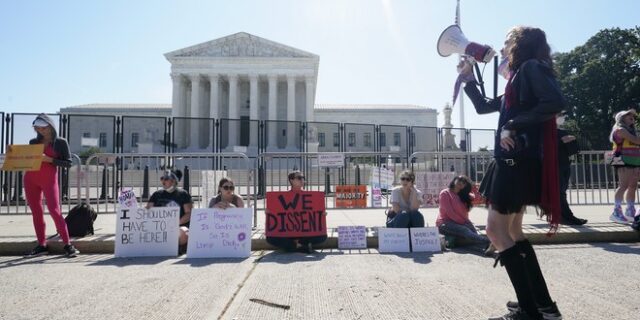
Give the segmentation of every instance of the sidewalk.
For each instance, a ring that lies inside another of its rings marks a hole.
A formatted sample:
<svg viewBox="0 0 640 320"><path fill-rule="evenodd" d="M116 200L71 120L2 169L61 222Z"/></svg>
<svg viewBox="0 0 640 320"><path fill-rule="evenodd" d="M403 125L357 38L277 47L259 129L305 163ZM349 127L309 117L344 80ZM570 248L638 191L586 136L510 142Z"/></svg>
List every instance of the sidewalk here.
<svg viewBox="0 0 640 320"><path fill-rule="evenodd" d="M578 217L588 219L588 223L583 226L561 226L557 234L548 238L546 234L549 229L548 223L536 216L534 208L530 208L524 218L524 232L533 244L609 242L640 242L640 233L632 229L627 225L617 224L609 221L610 206L593 206L572 206L573 210ZM337 227L343 225L364 225L369 229L367 243L370 248L377 248L377 238L375 228L385 226L384 209L351 209L349 210L329 210L327 220L329 239L323 244L322 248L337 248ZM0 255L21 255L35 246L35 236L30 215L0 215ZM77 239L72 241L82 253L113 253L116 216L115 213L100 213L94 225L96 235ZM264 239L264 220L263 211L258 211L258 228L252 233L252 250L273 249ZM474 208L470 214L471 219L483 234L487 216L487 210L483 208ZM421 209L425 217L426 223L430 226L434 226L437 215L437 208ZM49 241L50 248L54 252L62 252L62 244L57 236ZM47 236L55 235L55 227L50 217L46 216L45 220L47 224Z"/></svg>

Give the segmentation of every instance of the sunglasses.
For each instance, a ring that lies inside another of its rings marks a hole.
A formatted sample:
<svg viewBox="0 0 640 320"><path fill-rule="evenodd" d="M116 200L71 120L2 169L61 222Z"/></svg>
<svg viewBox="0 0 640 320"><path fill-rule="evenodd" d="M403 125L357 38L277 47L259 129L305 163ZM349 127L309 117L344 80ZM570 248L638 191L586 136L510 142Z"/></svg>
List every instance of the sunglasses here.
<svg viewBox="0 0 640 320"><path fill-rule="evenodd" d="M235 187L232 185L225 185L221 187L223 188L221 189L232 191L234 191Z"/></svg>
<svg viewBox="0 0 640 320"><path fill-rule="evenodd" d="M294 177L294 179L301 180L305 180L305 176L298 176Z"/></svg>
<svg viewBox="0 0 640 320"><path fill-rule="evenodd" d="M402 181L406 181L411 182L412 180L411 178L407 177L401 177L400 180Z"/></svg>

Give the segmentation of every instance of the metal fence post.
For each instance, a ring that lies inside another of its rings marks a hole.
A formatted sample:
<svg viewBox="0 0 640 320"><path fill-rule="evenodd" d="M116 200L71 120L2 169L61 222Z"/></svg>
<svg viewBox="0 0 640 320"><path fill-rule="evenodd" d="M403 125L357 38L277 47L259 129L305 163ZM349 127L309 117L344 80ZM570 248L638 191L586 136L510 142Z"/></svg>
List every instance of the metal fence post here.
<svg viewBox="0 0 640 320"><path fill-rule="evenodd" d="M143 191L141 197L142 200L145 200L149 198L149 166L147 165L146 164L144 168L143 181Z"/></svg>

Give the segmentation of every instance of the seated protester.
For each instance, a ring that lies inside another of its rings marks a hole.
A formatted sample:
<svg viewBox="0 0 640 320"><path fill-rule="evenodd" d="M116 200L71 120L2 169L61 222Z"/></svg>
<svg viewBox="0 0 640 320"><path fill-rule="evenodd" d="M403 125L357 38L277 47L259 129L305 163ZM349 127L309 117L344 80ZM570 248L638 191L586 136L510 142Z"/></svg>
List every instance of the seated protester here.
<svg viewBox="0 0 640 320"><path fill-rule="evenodd" d="M472 203L473 195L471 194L472 186L472 181L467 177L462 175L454 178L450 183L448 188L442 190L439 195L439 214L436 220L436 226L438 227L440 234L453 237L457 240L466 240L476 244L481 244L486 253L490 254L492 250L488 250L490 245L490 240L485 236L480 235L473 224L469 219L469 212L472 207Z"/></svg>
<svg viewBox="0 0 640 320"><path fill-rule="evenodd" d="M179 222L180 226L179 244L180 248L179 252L183 253L186 248L186 245L188 241L188 235L191 212L193 205L191 196L186 190L176 187L182 176L182 172L179 170L172 171L166 169L160 179L163 187L163 189L157 191L152 194L146 206L147 209L154 207L167 207L180 206L180 218Z"/></svg>
<svg viewBox="0 0 640 320"><path fill-rule="evenodd" d="M387 220L386 224L388 228L400 228L423 227L425 224L423 215L418 210L422 203L423 194L414 187L415 177L414 173L408 170L404 170L400 175L401 186L394 188L391 194L391 201L392 207L387 216Z"/></svg>
<svg viewBox="0 0 640 320"><path fill-rule="evenodd" d="M218 195L210 200L208 208L217 208L221 209L234 208L243 208L244 204L242 198L234 193L235 188L234 183L231 179L224 177L219 182L218 191Z"/></svg>
<svg viewBox="0 0 640 320"><path fill-rule="evenodd" d="M265 237L268 243L283 250L288 252L299 251L309 253L314 253L313 245L323 243L327 238L326 234L322 236L300 237L293 238L275 237ZM305 184L305 177L302 172L298 170L294 170L288 174L288 180L291 188L289 192L298 192L302 191Z"/></svg>

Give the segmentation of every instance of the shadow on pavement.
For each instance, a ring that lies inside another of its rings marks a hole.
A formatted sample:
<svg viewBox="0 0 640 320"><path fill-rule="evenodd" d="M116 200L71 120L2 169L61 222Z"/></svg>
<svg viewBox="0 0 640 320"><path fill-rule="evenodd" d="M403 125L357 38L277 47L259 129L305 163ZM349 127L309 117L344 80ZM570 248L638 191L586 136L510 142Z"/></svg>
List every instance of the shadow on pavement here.
<svg viewBox="0 0 640 320"><path fill-rule="evenodd" d="M604 250L616 253L625 254L636 254L636 255L640 254L640 244L636 243L591 243L590 245L594 247L600 248Z"/></svg>

